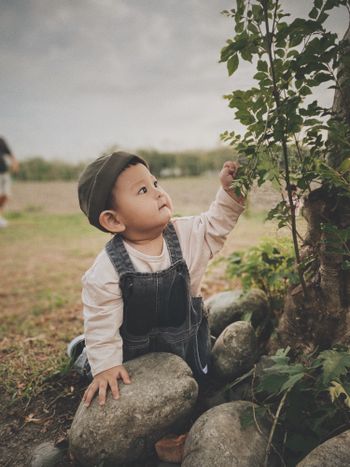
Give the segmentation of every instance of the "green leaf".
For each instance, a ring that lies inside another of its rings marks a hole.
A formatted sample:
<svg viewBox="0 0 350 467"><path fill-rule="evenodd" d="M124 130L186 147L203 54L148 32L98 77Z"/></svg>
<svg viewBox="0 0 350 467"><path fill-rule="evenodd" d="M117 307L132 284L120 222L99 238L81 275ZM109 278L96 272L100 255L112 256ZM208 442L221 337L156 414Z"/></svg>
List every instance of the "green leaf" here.
<svg viewBox="0 0 350 467"><path fill-rule="evenodd" d="M314 7L314 9L313 7L309 14L309 17L313 19L316 19L318 15L318 11L317 8Z"/></svg>
<svg viewBox="0 0 350 467"><path fill-rule="evenodd" d="M328 384L332 380L336 379L343 375L345 375L350 367L350 352L340 352L333 350L327 350L320 353L319 357L322 361L323 373L323 377L322 379L324 384Z"/></svg>
<svg viewBox="0 0 350 467"><path fill-rule="evenodd" d="M252 55L251 51L247 48L246 48L242 50L241 51L241 57L246 61L252 62Z"/></svg>
<svg viewBox="0 0 350 467"><path fill-rule="evenodd" d="M281 48L279 48L275 50L275 53L278 57L283 58L285 55L285 49Z"/></svg>
<svg viewBox="0 0 350 467"><path fill-rule="evenodd" d="M260 71L256 73L253 77L254 79L259 80L265 79L267 75L265 74L267 73L263 72Z"/></svg>
<svg viewBox="0 0 350 467"><path fill-rule="evenodd" d="M313 80L316 85L320 84L327 81L332 80L334 79L331 73L319 72L321 73L317 73Z"/></svg>
<svg viewBox="0 0 350 467"><path fill-rule="evenodd" d="M339 167L339 171L342 173L346 172L350 170L350 158L348 158L344 160Z"/></svg>
<svg viewBox="0 0 350 467"><path fill-rule="evenodd" d="M307 86L303 85L305 86L303 86L299 89L299 93L303 96L309 95L313 93L312 92L311 89Z"/></svg>
<svg viewBox="0 0 350 467"><path fill-rule="evenodd" d="M282 385L281 390L282 391L290 390L294 387L297 382L301 380L304 376L304 372L300 373L297 373L293 375Z"/></svg>
<svg viewBox="0 0 350 467"><path fill-rule="evenodd" d="M237 70L239 63L239 59L237 54L234 54L234 55L230 57L227 63L227 65L229 76L230 76Z"/></svg>
<svg viewBox="0 0 350 467"><path fill-rule="evenodd" d="M304 368L302 364L287 364L283 362L282 363L273 365L273 366L267 369L266 370L267 373L283 373L291 375L301 374L304 375Z"/></svg>
<svg viewBox="0 0 350 467"><path fill-rule="evenodd" d="M266 61L260 60L259 60L257 64L257 70L263 72L267 73L268 71L268 65Z"/></svg>
<svg viewBox="0 0 350 467"><path fill-rule="evenodd" d="M252 12L254 17L258 20L259 18L263 16L263 10L261 6L259 5L253 4L252 7Z"/></svg>
<svg viewBox="0 0 350 467"><path fill-rule="evenodd" d="M284 374L265 374L261 379L257 388L258 391L265 392L265 391L270 394L279 394L281 391L282 386L287 382L288 376Z"/></svg>
<svg viewBox="0 0 350 467"><path fill-rule="evenodd" d="M243 15L245 8L245 0L237 0L237 14L242 15Z"/></svg>
<svg viewBox="0 0 350 467"><path fill-rule="evenodd" d="M297 50L293 49L294 50L290 50L287 54L287 58L293 57L297 57L299 56L299 52Z"/></svg>
<svg viewBox="0 0 350 467"><path fill-rule="evenodd" d="M243 21L241 22L236 23L235 30L236 33L240 33L243 32L244 28L244 23Z"/></svg>

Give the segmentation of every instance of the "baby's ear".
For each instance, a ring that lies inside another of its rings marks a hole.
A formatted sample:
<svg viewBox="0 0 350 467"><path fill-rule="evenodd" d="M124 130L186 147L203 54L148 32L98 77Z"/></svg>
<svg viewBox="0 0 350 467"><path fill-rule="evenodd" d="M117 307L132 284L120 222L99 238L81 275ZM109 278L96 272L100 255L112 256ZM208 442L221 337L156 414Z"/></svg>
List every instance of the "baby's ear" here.
<svg viewBox="0 0 350 467"><path fill-rule="evenodd" d="M101 225L103 227L108 231L112 233L119 233L124 231L126 227L125 226L119 219L116 211L110 210L105 210L100 213L99 218L99 222Z"/></svg>

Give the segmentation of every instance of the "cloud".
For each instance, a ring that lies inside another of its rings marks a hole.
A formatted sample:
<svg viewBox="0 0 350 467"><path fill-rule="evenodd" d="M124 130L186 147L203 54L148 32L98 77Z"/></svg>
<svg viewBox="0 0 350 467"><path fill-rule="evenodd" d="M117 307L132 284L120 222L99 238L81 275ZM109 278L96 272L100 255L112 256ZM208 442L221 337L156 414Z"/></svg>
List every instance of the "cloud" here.
<svg viewBox="0 0 350 467"><path fill-rule="evenodd" d="M136 147L145 145L186 147L215 145L221 130L237 127L232 114L221 96L234 88L245 88L249 83L249 64L243 63L237 75L229 79L224 64L218 64L220 50L232 33L232 22L219 14L222 9L232 8L232 0L160 0L25 0L1 1L0 53L2 65L0 88L0 105L3 110L2 131L20 156L39 153L47 157L81 158L92 157L109 145L116 142L122 145ZM329 19L332 29L344 31L347 19L339 16ZM288 8L300 15L305 14L305 2L288 2Z"/></svg>

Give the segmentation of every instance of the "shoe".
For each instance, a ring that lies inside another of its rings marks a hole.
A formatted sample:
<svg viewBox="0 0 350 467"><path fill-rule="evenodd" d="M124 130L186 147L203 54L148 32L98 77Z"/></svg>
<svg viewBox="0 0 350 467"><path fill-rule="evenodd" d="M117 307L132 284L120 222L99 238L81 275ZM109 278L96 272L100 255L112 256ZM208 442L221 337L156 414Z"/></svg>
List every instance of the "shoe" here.
<svg viewBox="0 0 350 467"><path fill-rule="evenodd" d="M85 346L85 338L84 334L80 335L79 335L72 339L72 341L68 344L67 349L67 354L71 359L75 361L79 356L82 352Z"/></svg>
<svg viewBox="0 0 350 467"><path fill-rule="evenodd" d="M86 378L90 381L92 380L91 368L87 357L85 343L85 338L83 334L77 336L68 344L67 349L67 353L73 362L72 367L82 376Z"/></svg>
<svg viewBox="0 0 350 467"><path fill-rule="evenodd" d="M73 367L81 376L85 377L89 380L91 381L92 380L92 376L91 369L87 356L86 352L86 348L84 347L81 353L74 362Z"/></svg>
<svg viewBox="0 0 350 467"><path fill-rule="evenodd" d="M0 228L4 228L8 226L8 221L2 217L0 217Z"/></svg>

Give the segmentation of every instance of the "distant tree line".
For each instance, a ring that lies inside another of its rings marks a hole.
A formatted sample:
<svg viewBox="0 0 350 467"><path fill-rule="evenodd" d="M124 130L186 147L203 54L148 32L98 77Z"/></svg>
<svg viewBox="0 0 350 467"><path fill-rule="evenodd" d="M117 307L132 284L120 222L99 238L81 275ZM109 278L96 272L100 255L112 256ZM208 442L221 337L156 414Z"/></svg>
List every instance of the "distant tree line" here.
<svg viewBox="0 0 350 467"><path fill-rule="evenodd" d="M197 176L207 172L216 171L220 170L224 161L228 159L232 159L232 148L227 147L223 147L212 150L204 151L162 152L155 150L139 150L135 152L145 158L149 164L153 174L158 177ZM32 157L25 160L21 161L19 172L13 176L18 180L29 181L76 180L86 165L86 161L74 164L69 162L57 160L50 161L40 157Z"/></svg>
<svg viewBox="0 0 350 467"><path fill-rule="evenodd" d="M41 181L64 180L68 181L76 179L83 169L85 165L84 163L74 164L68 162L56 160L50 161L46 160L41 157L32 157L20 162L20 167L18 173L14 174L14 178L18 180L29 181Z"/></svg>

